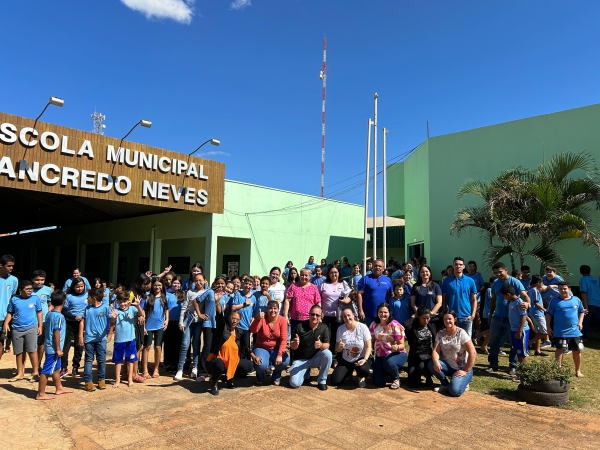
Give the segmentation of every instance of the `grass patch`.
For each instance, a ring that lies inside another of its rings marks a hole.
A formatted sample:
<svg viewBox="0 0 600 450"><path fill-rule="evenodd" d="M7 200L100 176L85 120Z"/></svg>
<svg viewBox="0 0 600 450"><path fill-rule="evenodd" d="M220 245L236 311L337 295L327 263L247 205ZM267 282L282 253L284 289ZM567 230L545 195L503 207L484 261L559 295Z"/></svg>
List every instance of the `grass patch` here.
<svg viewBox="0 0 600 450"><path fill-rule="evenodd" d="M590 339L584 343L585 348L582 354L582 371L585 377L581 379L573 377L569 394L569 401L562 408L587 412L600 413L600 363L600 333L590 333ZM470 386L474 391L495 396L502 399L512 401L519 401L516 392L518 384L513 382L508 374L508 356L499 356L499 371L494 373L486 373L485 370L488 366L487 355L478 354L474 370L474 376ZM572 355L565 355L562 363L574 369ZM554 357L553 349L545 349L544 352ZM503 350L508 354L509 348ZM533 356L529 358L538 358Z"/></svg>

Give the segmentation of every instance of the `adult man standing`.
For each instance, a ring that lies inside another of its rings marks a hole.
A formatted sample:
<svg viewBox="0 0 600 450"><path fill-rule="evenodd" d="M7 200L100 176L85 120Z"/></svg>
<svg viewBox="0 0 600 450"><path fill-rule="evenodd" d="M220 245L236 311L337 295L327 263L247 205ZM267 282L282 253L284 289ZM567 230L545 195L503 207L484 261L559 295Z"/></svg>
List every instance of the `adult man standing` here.
<svg viewBox="0 0 600 450"><path fill-rule="evenodd" d="M332 354L329 349L330 345L330 336L328 327L321 320L322 311L320 305L315 305L311 307L308 320L297 325L292 332L293 337L290 343L290 347L294 352L294 361L289 371L290 375L289 383L292 388L297 388L310 379L310 368L319 368L319 374L317 380L319 390L327 390L327 375L332 363Z"/></svg>
<svg viewBox="0 0 600 450"><path fill-rule="evenodd" d="M374 262L372 273L366 275L359 281L357 289L358 293L358 297L357 302L359 319L365 323L365 325L370 326L377 316L377 306L381 303L385 303L393 294L393 285L391 280L388 276L383 275L384 263L383 259L378 259Z"/></svg>
<svg viewBox="0 0 600 450"><path fill-rule="evenodd" d="M515 292L524 301L518 306L523 310L527 311L530 304L530 300L521 282L517 279L508 275L508 271L506 265L501 262L497 262L492 268L494 276L497 278L492 285L492 293L490 301L490 312L489 316L490 334L490 343L488 359L490 366L486 371L491 372L498 371L498 357L501 345L505 342L510 339L511 328L509 320L509 303L500 292L503 285L508 284L514 288ZM517 355L515 349L511 346L509 357L509 374L516 375Z"/></svg>
<svg viewBox="0 0 600 450"><path fill-rule="evenodd" d="M87 291L92 288L91 287L89 281L84 277L82 276L80 271L79 268L75 268L73 272L73 274L72 278L66 280L63 287L63 292L67 293L72 283L73 279L78 278L82 279L84 282L86 292Z"/></svg>
<svg viewBox="0 0 600 450"><path fill-rule="evenodd" d="M472 325L476 314L477 302L476 294L477 290L475 282L469 277L464 275L465 263L462 257L458 256L453 259L453 274L445 278L441 286L442 292L442 309L447 308L456 312L458 317L458 321L457 326L463 329L467 332L468 336L472 336Z"/></svg>
<svg viewBox="0 0 600 450"><path fill-rule="evenodd" d="M12 296L16 294L17 290L18 280L15 276L11 275L14 267L15 260L12 255L3 255L0 259L0 327L3 327L7 312L8 304ZM4 342L5 338L1 337L0 340L0 360L4 352Z"/></svg>

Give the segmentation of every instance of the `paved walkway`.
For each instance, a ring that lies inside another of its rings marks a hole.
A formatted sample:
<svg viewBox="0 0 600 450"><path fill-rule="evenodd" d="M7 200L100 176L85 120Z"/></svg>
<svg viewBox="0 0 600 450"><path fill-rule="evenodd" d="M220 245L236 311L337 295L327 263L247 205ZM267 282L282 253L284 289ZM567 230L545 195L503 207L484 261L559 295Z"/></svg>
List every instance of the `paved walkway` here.
<svg viewBox="0 0 600 450"><path fill-rule="evenodd" d="M82 390L45 402L34 401L37 385L25 381L8 383L14 364L14 355L5 355L0 363L0 422L2 426L1 440L4 448L11 449L140 449L188 448L193 449L301 449L358 448L362 449L441 448L466 449L550 447L554 450L580 448L596 449L600 447L600 417L561 409L518 404L471 392L458 399L428 391L416 392L405 390L343 388L318 391L316 384L295 390L282 386L252 387L253 377L241 381L235 390L223 389L217 398L207 393L208 383L200 383L187 379L177 384L166 376L129 388L125 386L87 393ZM77 380L66 378L65 387L78 387ZM112 378L113 365L108 363L108 375Z"/></svg>

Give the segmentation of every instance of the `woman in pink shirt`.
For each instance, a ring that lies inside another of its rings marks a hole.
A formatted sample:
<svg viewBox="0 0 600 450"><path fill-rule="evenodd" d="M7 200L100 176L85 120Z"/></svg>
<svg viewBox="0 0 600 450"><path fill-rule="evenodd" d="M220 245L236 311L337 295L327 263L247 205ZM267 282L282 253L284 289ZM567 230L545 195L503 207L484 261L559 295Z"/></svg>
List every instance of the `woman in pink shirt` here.
<svg viewBox="0 0 600 450"><path fill-rule="evenodd" d="M272 300L267 303L267 310L266 315L261 311L255 316L250 329L251 332L256 334L255 342L250 356L256 371L257 385L262 385L267 368L272 365L275 367L272 375L272 381L274 385L279 386L281 378L281 373L287 366L289 358L286 352L287 336L287 322L285 318L279 314L279 302Z"/></svg>
<svg viewBox="0 0 600 450"><path fill-rule="evenodd" d="M286 297L284 303L284 317L288 319L293 331L298 324L309 319L309 312L312 306L321 303L321 297L318 289L315 285L311 283L311 271L305 268L300 270L299 281L290 285L286 293Z"/></svg>

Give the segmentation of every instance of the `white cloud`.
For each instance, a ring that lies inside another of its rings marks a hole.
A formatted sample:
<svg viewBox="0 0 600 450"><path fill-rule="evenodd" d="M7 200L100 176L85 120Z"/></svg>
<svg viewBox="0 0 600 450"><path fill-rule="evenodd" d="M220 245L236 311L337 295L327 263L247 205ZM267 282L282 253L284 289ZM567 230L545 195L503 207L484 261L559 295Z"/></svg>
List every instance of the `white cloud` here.
<svg viewBox="0 0 600 450"><path fill-rule="evenodd" d="M231 156L229 153L221 151L211 151L203 153L202 153L197 156L213 156L220 155L227 156Z"/></svg>
<svg viewBox="0 0 600 450"><path fill-rule="evenodd" d="M131 9L143 13L149 19L154 18L163 19L171 19L181 23L188 24L191 22L193 14L193 4L195 0L119 0L124 4Z"/></svg>
<svg viewBox="0 0 600 450"><path fill-rule="evenodd" d="M230 9L239 10L243 9L249 6L251 6L251 0L234 0L230 5Z"/></svg>

